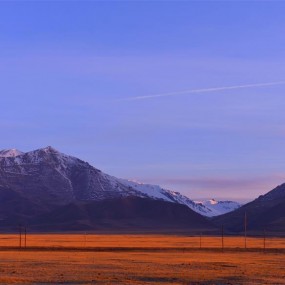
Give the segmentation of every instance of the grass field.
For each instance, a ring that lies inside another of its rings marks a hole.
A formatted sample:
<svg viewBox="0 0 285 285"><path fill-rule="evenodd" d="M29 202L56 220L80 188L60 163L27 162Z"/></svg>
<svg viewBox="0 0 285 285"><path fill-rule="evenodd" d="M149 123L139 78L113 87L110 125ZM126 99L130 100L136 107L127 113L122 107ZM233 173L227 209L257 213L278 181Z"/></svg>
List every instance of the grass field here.
<svg viewBox="0 0 285 285"><path fill-rule="evenodd" d="M200 237L171 236L163 235L88 235L82 234L62 235L54 234L52 235L27 235L27 249L19 249L19 235L0 235L0 284L10 283L27 284L31 283L42 284L285 284L285 239L277 238L266 238L266 252L263 251L264 242L263 238L247 238L247 250L244 249L244 237L224 237L224 252L221 248L221 237L202 237L202 249L200 249Z"/></svg>

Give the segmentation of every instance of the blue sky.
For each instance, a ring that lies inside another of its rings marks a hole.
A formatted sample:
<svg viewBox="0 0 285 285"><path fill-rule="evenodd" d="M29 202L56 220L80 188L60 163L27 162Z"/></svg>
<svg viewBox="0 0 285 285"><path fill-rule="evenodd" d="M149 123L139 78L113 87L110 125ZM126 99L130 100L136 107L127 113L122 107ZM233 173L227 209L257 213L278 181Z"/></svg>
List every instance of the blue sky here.
<svg viewBox="0 0 285 285"><path fill-rule="evenodd" d="M82 158L98 168L112 175L160 185L183 193L193 198L206 197L237 199L251 199L284 182L285 84L259 87L184 94L140 100L120 100L128 98L188 90L285 81L285 3L280 1L206 1L200 2L180 1L103 2L87 1L1 1L0 6L0 78L1 110L0 114L1 148L16 148L27 151L51 145L63 152Z"/></svg>

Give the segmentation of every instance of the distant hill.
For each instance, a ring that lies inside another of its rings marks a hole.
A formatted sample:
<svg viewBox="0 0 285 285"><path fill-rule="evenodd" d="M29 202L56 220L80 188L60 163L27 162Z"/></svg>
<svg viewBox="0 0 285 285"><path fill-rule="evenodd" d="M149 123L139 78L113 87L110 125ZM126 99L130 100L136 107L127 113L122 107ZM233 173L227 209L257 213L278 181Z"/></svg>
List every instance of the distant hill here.
<svg viewBox="0 0 285 285"><path fill-rule="evenodd" d="M194 201L197 205L201 205L208 209L207 213L204 214L205 216L212 217L218 216L223 214L231 212L241 207L241 204L237 202L233 201L218 201L214 199L209 199L211 200Z"/></svg>
<svg viewBox="0 0 285 285"><path fill-rule="evenodd" d="M266 194L259 197L253 201L230 213L213 218L216 225L224 225L227 229L231 231L238 232L243 231L244 227L244 218L245 212L247 217L247 224L248 230L254 232L266 230L269 232L281 232L285 233L285 184L282 184Z"/></svg>
<svg viewBox="0 0 285 285"><path fill-rule="evenodd" d="M34 230L57 230L62 231L67 230L71 231L76 230L126 231L153 231L158 232L162 231L173 232L190 232L194 230L206 231L215 230L211 222L184 205L157 200L135 197L123 197L125 198L109 199L101 201L83 201L73 203L59 207L51 211L35 217L29 222Z"/></svg>

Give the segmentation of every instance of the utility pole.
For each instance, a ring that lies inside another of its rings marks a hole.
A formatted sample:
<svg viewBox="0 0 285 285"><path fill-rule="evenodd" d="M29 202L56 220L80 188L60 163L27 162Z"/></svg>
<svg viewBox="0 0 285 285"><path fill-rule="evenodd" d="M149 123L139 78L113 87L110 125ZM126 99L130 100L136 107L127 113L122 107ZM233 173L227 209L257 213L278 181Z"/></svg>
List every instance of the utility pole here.
<svg viewBox="0 0 285 285"><path fill-rule="evenodd" d="M244 237L245 249L247 249L247 214L245 211L244 220Z"/></svg>
<svg viewBox="0 0 285 285"><path fill-rule="evenodd" d="M264 238L263 245L264 249L263 247L264 250L264 254L265 253L266 247L266 231L264 228Z"/></svg>
<svg viewBox="0 0 285 285"><path fill-rule="evenodd" d="M224 251L224 225L222 225L221 233L222 239L222 251Z"/></svg>
<svg viewBox="0 0 285 285"><path fill-rule="evenodd" d="M27 228L25 226L25 232L24 245L26 249L27 242L26 244L27 232Z"/></svg>
<svg viewBox="0 0 285 285"><path fill-rule="evenodd" d="M22 227L20 223L19 228L19 247L21 250L22 244Z"/></svg>

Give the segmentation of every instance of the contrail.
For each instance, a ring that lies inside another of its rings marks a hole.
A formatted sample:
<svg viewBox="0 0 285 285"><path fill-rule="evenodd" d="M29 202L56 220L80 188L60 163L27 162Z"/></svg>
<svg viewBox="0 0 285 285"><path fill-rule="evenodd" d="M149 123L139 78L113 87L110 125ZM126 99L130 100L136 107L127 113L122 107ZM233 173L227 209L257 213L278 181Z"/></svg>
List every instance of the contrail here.
<svg viewBox="0 0 285 285"><path fill-rule="evenodd" d="M129 101L142 100L155 98L162 97L174 96L186 94L200 93L209 92L221 91L228 90L241 89L259 87L264 87L268 86L281 85L285 84L285 81L278 81L280 82L275 82L263 83L255 84L239 85L233 86L217 87L213 88L197 89L193 89L175 92L147 95L142 96L130 97L119 99L119 101Z"/></svg>

